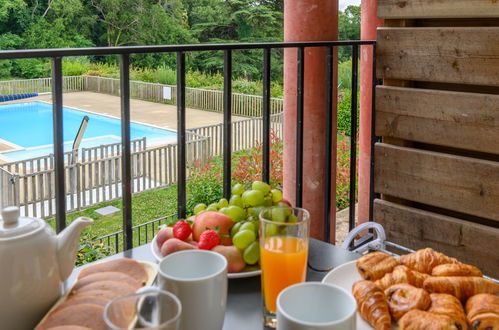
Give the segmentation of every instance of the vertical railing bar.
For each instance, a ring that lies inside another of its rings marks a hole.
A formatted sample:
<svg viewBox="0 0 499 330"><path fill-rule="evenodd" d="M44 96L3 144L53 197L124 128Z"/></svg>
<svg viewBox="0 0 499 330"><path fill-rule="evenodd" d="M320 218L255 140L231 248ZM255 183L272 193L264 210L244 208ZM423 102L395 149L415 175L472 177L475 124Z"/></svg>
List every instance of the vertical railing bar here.
<svg viewBox="0 0 499 330"><path fill-rule="evenodd" d="M231 114L232 108L232 99L231 101L232 93L232 52L230 49L224 51L224 102L223 106L224 112L223 128L224 132L223 137L223 144L224 148L223 157L223 186L224 197L229 200L231 193L231 162L232 148L231 144L232 130Z"/></svg>
<svg viewBox="0 0 499 330"><path fill-rule="evenodd" d="M58 233L66 227L66 198L65 185L63 137L63 84L62 61L62 57L54 57L52 60L52 88L53 110L54 153L55 163L54 169L55 171L55 192L56 214L56 229Z"/></svg>
<svg viewBox="0 0 499 330"><path fill-rule="evenodd" d="M358 64L358 45L352 45L352 79L351 112L351 126L350 143L351 141L350 150L350 179L349 204L349 232L355 227L355 210L356 198L355 200L356 192L356 177L357 141L357 98Z"/></svg>
<svg viewBox="0 0 499 330"><path fill-rule="evenodd" d="M371 103L372 101L371 121L371 151L370 174L370 194L369 201L370 199L369 210L369 221L374 221L374 200L375 198L374 181L375 151L375 143L377 142L377 138L375 130L376 128L376 87L377 83L376 74L376 46L374 43L373 48L373 55L372 78L372 96Z"/></svg>
<svg viewBox="0 0 499 330"><path fill-rule="evenodd" d="M129 65L129 56L123 53L120 57L120 79L121 101L121 124L122 146L122 187L123 209L123 233L124 249L127 250L133 248L132 214L131 169L130 131L130 88Z"/></svg>
<svg viewBox="0 0 499 330"><path fill-rule="evenodd" d="M178 157L177 161L178 175L178 214L180 218L185 218L186 214L186 135L185 128L186 124L185 115L186 108L185 99L185 52L177 52L177 129L178 133L177 152Z"/></svg>
<svg viewBox="0 0 499 330"><path fill-rule="evenodd" d="M302 185L303 181L303 131L304 109L304 63L305 59L304 54L304 47L299 47L297 57L297 106L296 117L297 121L296 134L296 207L302 207L302 195L303 189Z"/></svg>
<svg viewBox="0 0 499 330"><path fill-rule="evenodd" d="M334 59L333 52L333 47L327 47L326 64L326 101L325 118L326 122L325 153L325 171L324 178L325 176L324 197L324 241L329 243L331 234L331 189L332 183L331 172L332 174L333 136L334 129L333 122L333 63Z"/></svg>
<svg viewBox="0 0 499 330"><path fill-rule="evenodd" d="M270 131L270 81L271 59L271 49L267 48L263 51L263 117L263 159L263 170L262 177L263 181L269 183L270 181L270 139L269 135Z"/></svg>

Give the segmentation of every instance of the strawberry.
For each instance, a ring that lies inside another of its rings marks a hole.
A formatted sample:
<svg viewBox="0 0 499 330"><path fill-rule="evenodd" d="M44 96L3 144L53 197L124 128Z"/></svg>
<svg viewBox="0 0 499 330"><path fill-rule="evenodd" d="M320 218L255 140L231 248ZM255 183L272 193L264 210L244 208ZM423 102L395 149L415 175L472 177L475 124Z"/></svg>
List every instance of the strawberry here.
<svg viewBox="0 0 499 330"><path fill-rule="evenodd" d="M199 239L198 249L210 250L214 247L220 244L220 238L216 231L214 230L205 230L201 235Z"/></svg>
<svg viewBox="0 0 499 330"><path fill-rule="evenodd" d="M190 224L186 221L184 220L180 220L174 225L173 230L173 235L174 237L185 241L191 235L192 231Z"/></svg>

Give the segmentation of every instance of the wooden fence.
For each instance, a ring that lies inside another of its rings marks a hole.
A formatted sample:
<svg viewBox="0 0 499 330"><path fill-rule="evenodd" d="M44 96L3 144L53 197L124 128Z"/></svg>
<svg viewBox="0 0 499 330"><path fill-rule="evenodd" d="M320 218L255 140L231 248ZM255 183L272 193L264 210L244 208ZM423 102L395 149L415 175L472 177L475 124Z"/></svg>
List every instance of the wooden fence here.
<svg viewBox="0 0 499 330"><path fill-rule="evenodd" d="M115 143L89 148L83 148L79 154L65 153L65 172L67 204L67 212L73 212L103 202L121 198L121 143ZM15 204L21 206L21 214L45 218L55 216L55 190L54 155L49 155L26 160L0 164L0 186L2 193L0 200L4 206ZM131 148L132 192L136 193L168 186L177 183L177 144L170 144L146 149L146 138L138 140L133 140ZM187 162L188 166L195 160L203 160L210 156L217 156L223 154L223 124L187 129ZM262 118L250 118L232 123L233 152L252 148L262 141ZM282 138L282 114L271 115L271 130L277 137Z"/></svg>
<svg viewBox="0 0 499 330"><path fill-rule="evenodd" d="M478 267L487 275L499 278L499 253L495 252L499 245L499 29L499 4L494 1L439 0L409 1L383 0L378 5L379 16L385 20L385 27L377 30L377 77L383 79L383 86L378 86L376 93L376 134L384 139L375 146L375 191L381 194L381 198L375 200L374 219L384 226L389 240L414 249L430 247Z"/></svg>
<svg viewBox="0 0 499 330"><path fill-rule="evenodd" d="M171 104L176 104L176 86L166 85L155 83L151 83L136 81L130 81L130 94L132 98L158 102L163 102ZM192 108L217 112L223 112L223 91L194 88L186 88L186 106ZM251 117L257 117L262 115L262 96L232 93L232 115ZM85 90L90 91L115 95L119 95L119 79L109 78L94 76L84 76L85 84ZM271 113L275 114L283 112L283 99L271 98ZM166 87L169 91L171 96L171 100L166 100L164 92Z"/></svg>
<svg viewBox="0 0 499 330"><path fill-rule="evenodd" d="M51 78L40 78L38 79L20 80L16 80L0 81L0 94L4 95L8 94L31 93L44 93L51 92ZM70 92L85 91L85 85L84 87L85 80L83 76L65 76L63 82L63 88L64 92Z"/></svg>
<svg viewBox="0 0 499 330"><path fill-rule="evenodd" d="M68 76L63 78L63 84L64 92L69 92L88 91L120 96L120 83L119 79L109 78L94 76ZM131 98L156 102L161 102L176 105L176 86L165 85L157 83L151 83L136 81L130 81L130 92ZM186 88L186 106L191 108L217 112L223 112L223 91L194 88ZM51 78L39 78L41 79L20 80L0 81L0 94L33 93L31 92L42 93L51 92ZM262 96L232 93L232 114L237 116L256 117L262 116ZM283 99L271 98L271 114L277 114L283 112ZM167 100L164 93L165 89L170 91L171 99Z"/></svg>

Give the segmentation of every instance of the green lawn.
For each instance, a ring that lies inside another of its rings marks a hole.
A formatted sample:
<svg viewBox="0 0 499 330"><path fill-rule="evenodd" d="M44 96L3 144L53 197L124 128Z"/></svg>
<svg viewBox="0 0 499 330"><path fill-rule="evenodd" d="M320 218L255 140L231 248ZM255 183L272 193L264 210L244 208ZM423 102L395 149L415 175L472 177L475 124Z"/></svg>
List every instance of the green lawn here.
<svg viewBox="0 0 499 330"><path fill-rule="evenodd" d="M133 195L132 200L132 217L133 225L137 225L169 215L176 213L177 209L177 185L173 185L168 187L156 190L148 191ZM101 236L122 230L123 226L122 215L122 211L120 211L111 215L103 216L94 211L105 206L111 205L116 207L122 209L122 200L108 202L104 202L79 212L75 212L67 215L67 222L68 224L80 216L86 216L94 219L94 224L86 228L83 234L92 237L96 237ZM51 218L46 221L55 229L55 218Z"/></svg>

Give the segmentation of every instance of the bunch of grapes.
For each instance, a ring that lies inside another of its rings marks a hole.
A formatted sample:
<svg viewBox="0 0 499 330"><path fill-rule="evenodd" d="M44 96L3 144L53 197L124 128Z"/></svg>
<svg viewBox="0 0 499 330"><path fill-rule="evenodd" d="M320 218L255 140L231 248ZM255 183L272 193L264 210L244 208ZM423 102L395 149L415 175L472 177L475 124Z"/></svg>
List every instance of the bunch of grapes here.
<svg viewBox="0 0 499 330"><path fill-rule="evenodd" d="M264 208L277 205L288 206L287 203L282 202L282 191L278 189L273 189L267 183L260 181L254 181L250 189L246 191L242 184L236 184L232 187L230 200L223 198L217 203L213 203L207 206L204 204L197 204L194 208L194 215L204 211L217 211L223 213L231 218L235 223L231 229L230 234L234 245L239 249L243 251L243 258L246 263L250 265L256 264L259 260L259 244L258 240L259 222L259 214Z"/></svg>

